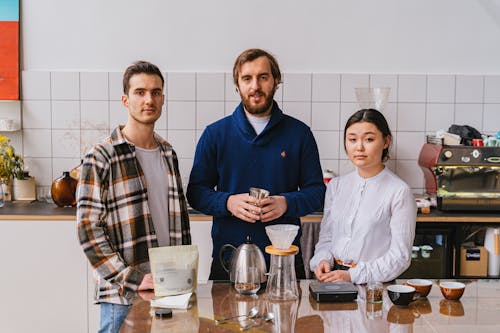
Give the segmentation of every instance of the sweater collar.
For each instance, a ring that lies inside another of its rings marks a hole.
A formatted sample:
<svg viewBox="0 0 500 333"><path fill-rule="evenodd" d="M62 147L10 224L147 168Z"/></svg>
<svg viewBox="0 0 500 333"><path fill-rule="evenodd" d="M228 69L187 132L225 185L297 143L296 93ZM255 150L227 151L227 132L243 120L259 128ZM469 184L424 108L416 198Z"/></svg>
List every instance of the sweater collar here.
<svg viewBox="0 0 500 333"><path fill-rule="evenodd" d="M263 131L257 136L254 129L250 123L245 113L244 108L241 102L234 111L232 116L235 122L238 127L248 139L253 141L262 136L272 128L276 126L284 117L283 113L276 102L277 101L273 101L273 105L269 122Z"/></svg>

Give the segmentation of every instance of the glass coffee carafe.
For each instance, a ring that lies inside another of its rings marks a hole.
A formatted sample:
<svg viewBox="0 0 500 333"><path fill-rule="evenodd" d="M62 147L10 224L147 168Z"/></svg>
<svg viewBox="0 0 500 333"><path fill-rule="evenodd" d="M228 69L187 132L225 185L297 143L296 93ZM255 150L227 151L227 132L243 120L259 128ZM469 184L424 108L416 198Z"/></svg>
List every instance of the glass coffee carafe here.
<svg viewBox="0 0 500 333"><path fill-rule="evenodd" d="M295 271L295 256L299 250L297 246L292 244L298 232L298 225L278 224L266 227L266 232L272 243L272 245L267 246L265 251L271 255L270 268L266 290L267 297L272 300L293 300L298 298L298 292L297 281Z"/></svg>

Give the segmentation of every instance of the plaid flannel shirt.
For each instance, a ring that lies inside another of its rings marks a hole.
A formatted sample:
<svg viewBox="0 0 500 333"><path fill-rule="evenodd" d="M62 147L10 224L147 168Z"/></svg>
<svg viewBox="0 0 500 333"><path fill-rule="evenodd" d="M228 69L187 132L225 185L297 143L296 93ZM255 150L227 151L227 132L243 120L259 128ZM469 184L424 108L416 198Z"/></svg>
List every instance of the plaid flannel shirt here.
<svg viewBox="0 0 500 333"><path fill-rule="evenodd" d="M94 270L97 285L95 298L97 302L104 302L120 304L132 304L138 287L146 273L150 273L148 250L151 246L157 248L158 244L148 204L148 196L144 174L136 158L135 147L124 139L121 128L117 127L108 138L91 149L84 159L77 191L77 212L78 236L82 247ZM191 240L187 205L183 191L176 154L170 144L155 133L155 138L168 165L169 195L168 199L169 209L169 232L171 245L191 244Z"/></svg>

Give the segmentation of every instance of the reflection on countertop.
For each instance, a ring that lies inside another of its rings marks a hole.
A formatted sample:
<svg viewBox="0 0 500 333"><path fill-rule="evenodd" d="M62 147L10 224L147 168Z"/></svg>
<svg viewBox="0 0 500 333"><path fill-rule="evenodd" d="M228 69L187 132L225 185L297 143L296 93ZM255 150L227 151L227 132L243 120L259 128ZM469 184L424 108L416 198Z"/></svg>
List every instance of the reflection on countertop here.
<svg viewBox="0 0 500 333"><path fill-rule="evenodd" d="M193 306L188 310L173 310L173 319L163 320L151 316L149 302L143 300L154 296L151 292L144 294L136 300L120 332L162 332L169 328L178 328L185 332L240 332L240 326L246 318L240 318L221 325L216 325L216 319L247 314L251 307L258 306L261 313L272 312L276 318L274 324L257 320L259 326L248 331L249 332L366 332L469 332L473 331L490 332L497 332L500 325L499 307L500 293L500 280L460 280L466 284L465 293L459 301L445 301L438 288L439 280L434 280L430 294L426 297L410 303L409 307L394 306L389 299L385 290L383 301L379 307L371 307L365 300L365 285L358 285L358 301L346 303L318 303L309 296L308 284L313 280L301 280L299 286L300 300L275 302L267 299L264 291L258 293L257 297L239 295L229 283L210 281L205 284L199 284L196 293L192 298ZM402 279L395 283L404 283Z"/></svg>

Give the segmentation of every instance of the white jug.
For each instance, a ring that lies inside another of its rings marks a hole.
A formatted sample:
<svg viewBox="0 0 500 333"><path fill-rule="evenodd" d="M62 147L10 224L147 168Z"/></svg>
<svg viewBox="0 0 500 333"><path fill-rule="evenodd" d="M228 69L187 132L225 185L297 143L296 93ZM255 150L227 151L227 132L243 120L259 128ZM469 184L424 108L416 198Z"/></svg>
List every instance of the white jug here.
<svg viewBox="0 0 500 333"><path fill-rule="evenodd" d="M488 277L500 277L500 228L487 228L485 238L484 247L489 251L488 260Z"/></svg>

